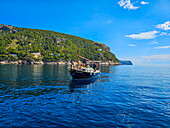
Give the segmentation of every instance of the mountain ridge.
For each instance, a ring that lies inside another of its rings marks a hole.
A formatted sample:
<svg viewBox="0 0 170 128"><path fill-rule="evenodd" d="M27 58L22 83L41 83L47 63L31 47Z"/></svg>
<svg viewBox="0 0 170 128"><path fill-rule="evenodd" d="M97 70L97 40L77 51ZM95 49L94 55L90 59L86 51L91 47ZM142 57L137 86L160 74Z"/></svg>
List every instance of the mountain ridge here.
<svg viewBox="0 0 170 128"><path fill-rule="evenodd" d="M103 43L99 43L88 39L86 39L72 35L48 30L35 29L25 28L21 28L9 25L0 24L0 51L1 49L0 56L0 61L6 60L10 61L19 60L25 60L46 61L67 61L71 60L76 61L77 58L76 53L77 55L78 43L80 46L80 55L86 57L87 59L94 60L100 60L106 62L107 61L115 62L119 62L115 55L114 54L110 52L110 48L104 44ZM41 56L37 57L33 56L32 53L41 53ZM12 57L11 54L15 54L18 56L16 57Z"/></svg>

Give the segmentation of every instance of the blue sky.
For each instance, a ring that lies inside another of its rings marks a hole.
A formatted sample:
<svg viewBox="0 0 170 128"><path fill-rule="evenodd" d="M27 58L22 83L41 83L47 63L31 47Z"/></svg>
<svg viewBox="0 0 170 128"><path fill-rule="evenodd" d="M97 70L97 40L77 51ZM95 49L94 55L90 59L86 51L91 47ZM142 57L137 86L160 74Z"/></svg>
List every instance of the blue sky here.
<svg viewBox="0 0 170 128"><path fill-rule="evenodd" d="M111 52L115 53L119 59L126 59L131 60L136 64L170 64L170 0L102 0L36 0L0 0L1 6L0 10L1 14L0 19L0 24L4 24L11 25L19 27L31 28L35 28L55 31L78 36L98 42L104 43L111 48Z"/></svg>

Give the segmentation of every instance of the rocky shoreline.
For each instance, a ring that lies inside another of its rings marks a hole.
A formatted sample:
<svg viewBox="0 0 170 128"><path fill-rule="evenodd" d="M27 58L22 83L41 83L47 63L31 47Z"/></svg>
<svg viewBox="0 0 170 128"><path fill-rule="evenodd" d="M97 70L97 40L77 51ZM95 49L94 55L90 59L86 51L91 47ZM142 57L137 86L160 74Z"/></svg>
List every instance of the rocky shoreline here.
<svg viewBox="0 0 170 128"><path fill-rule="evenodd" d="M62 61L50 62L36 61L29 62L21 60L17 61L9 61L11 62L7 61L0 61L0 64L12 64L23 65L21 64L30 65L39 65L40 63L40 65L44 64L51 65L71 65L71 62L67 61ZM110 61L106 62L101 62L100 65L104 65L109 66L109 65L113 66L117 65L121 65L121 63L119 62L115 62Z"/></svg>

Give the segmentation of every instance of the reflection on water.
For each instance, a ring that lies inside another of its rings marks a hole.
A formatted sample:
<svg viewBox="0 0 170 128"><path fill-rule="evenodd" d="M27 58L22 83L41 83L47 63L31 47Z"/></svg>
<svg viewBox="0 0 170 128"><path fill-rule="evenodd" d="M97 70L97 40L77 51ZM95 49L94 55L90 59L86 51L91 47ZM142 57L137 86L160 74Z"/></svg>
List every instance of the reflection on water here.
<svg viewBox="0 0 170 128"><path fill-rule="evenodd" d="M97 79L75 81L71 79L67 66L57 65L0 65L0 127L75 127L157 127L169 127L169 100L170 96L169 92L170 88L170 75L169 77L170 67L158 67L150 66L152 67L128 66L101 66L102 75Z"/></svg>
<svg viewBox="0 0 170 128"><path fill-rule="evenodd" d="M101 72L108 73L110 72L110 66L108 66L100 65L100 68Z"/></svg>
<svg viewBox="0 0 170 128"><path fill-rule="evenodd" d="M99 77L91 79L85 79L75 80L71 80L69 84L69 86L70 92L74 92L77 88L91 88L89 87L95 85L95 82L98 81L99 81Z"/></svg>

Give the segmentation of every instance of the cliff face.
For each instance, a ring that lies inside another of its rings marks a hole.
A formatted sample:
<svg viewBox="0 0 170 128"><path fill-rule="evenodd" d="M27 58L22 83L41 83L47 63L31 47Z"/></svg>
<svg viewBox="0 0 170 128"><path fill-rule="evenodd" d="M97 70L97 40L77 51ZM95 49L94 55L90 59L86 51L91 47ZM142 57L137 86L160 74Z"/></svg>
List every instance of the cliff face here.
<svg viewBox="0 0 170 128"><path fill-rule="evenodd" d="M13 26L8 25L0 24L0 29L2 30L6 30L4 31L9 30L13 29Z"/></svg>
<svg viewBox="0 0 170 128"><path fill-rule="evenodd" d="M95 45L98 46L108 52L110 52L110 48L104 44L100 43L98 43L94 42Z"/></svg>
<svg viewBox="0 0 170 128"><path fill-rule="evenodd" d="M0 30L2 31L6 31L10 30L10 33L16 33L17 32L14 28L13 26L8 25L0 24Z"/></svg>
<svg viewBox="0 0 170 128"><path fill-rule="evenodd" d="M119 62L123 65L133 65L133 63L131 61L127 60L126 61L124 60L119 60Z"/></svg>
<svg viewBox="0 0 170 128"><path fill-rule="evenodd" d="M8 25L6 25L0 24L0 61L7 60L11 61L14 60L29 60L50 61L62 61L77 60L77 56L78 44L79 46L80 56L82 56L88 59L93 60L99 60L105 62L119 62L118 60L113 53L110 52L110 48L104 44L95 42L90 40L79 37L57 32L45 30L34 29L20 28ZM35 58L33 55L37 53L41 53L41 57ZM17 54L13 58L12 54Z"/></svg>

